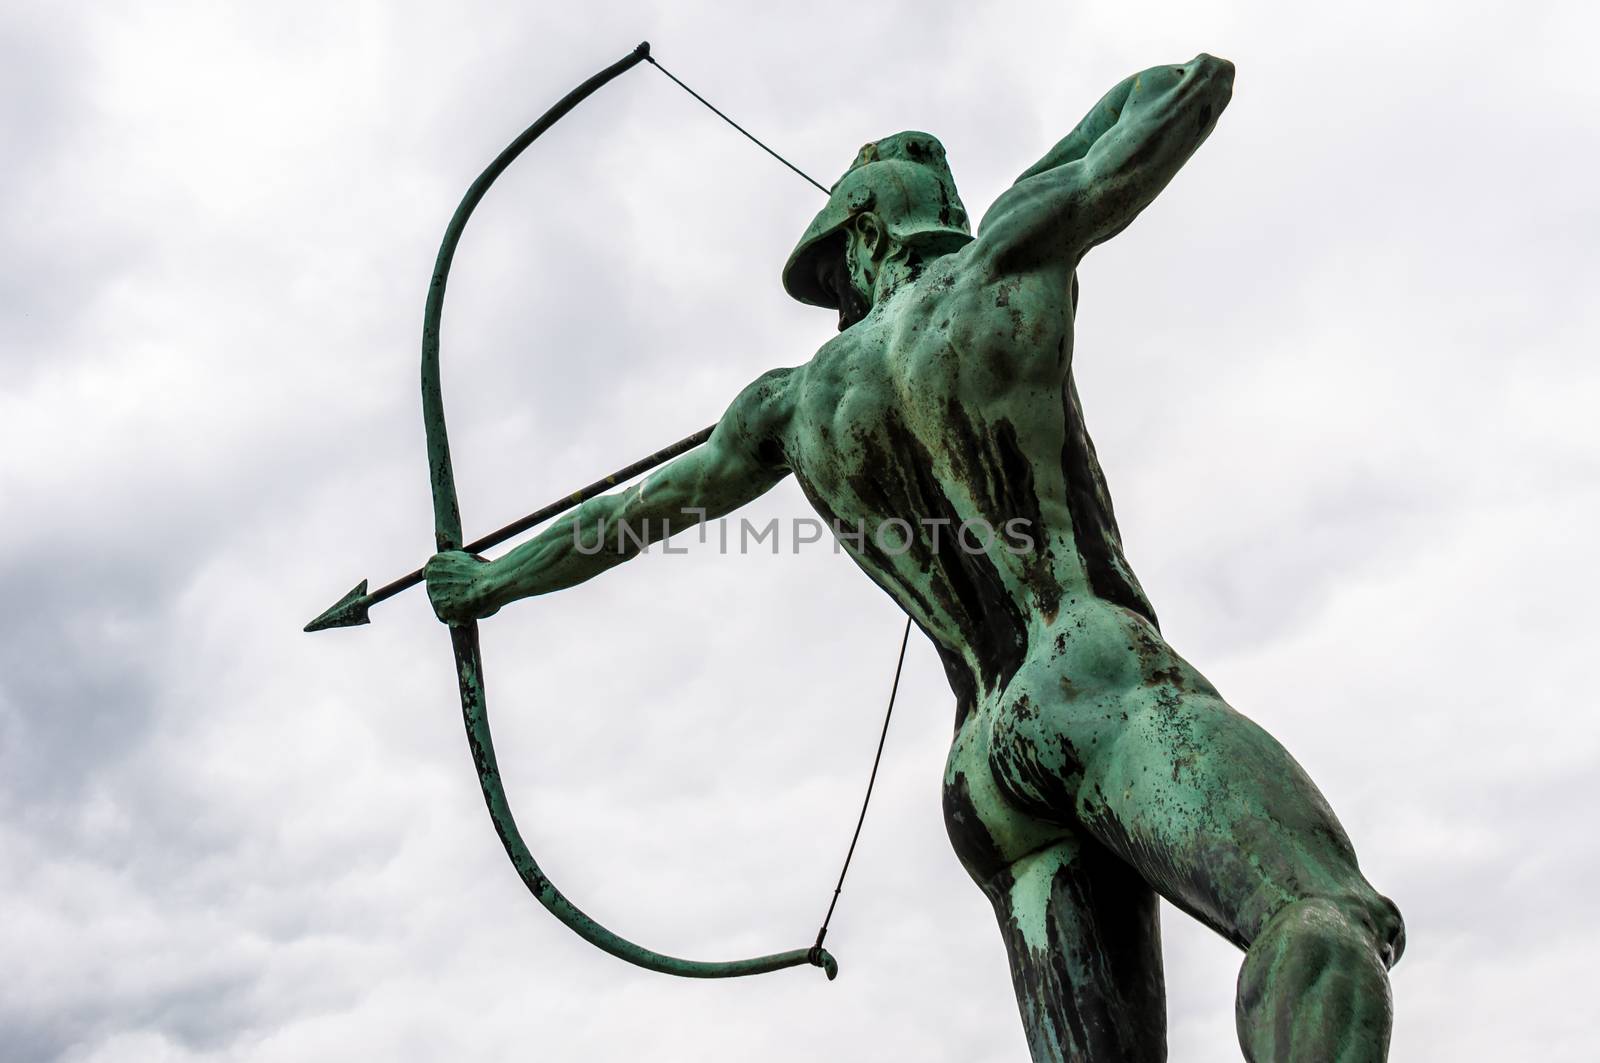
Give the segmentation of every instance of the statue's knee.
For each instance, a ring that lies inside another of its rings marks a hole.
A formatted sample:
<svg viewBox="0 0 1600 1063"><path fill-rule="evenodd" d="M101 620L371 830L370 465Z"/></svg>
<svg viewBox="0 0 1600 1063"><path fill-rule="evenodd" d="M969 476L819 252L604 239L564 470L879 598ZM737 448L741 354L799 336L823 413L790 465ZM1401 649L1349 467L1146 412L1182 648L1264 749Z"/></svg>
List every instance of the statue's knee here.
<svg viewBox="0 0 1600 1063"><path fill-rule="evenodd" d="M1398 909L1389 899L1364 889L1359 896L1311 897L1290 903L1272 917L1262 936L1280 939L1282 944L1291 944L1307 958L1313 953L1325 963L1352 953L1375 954L1386 969L1399 960L1405 946L1404 922Z"/></svg>
<svg viewBox="0 0 1600 1063"><path fill-rule="evenodd" d="M1387 897L1377 895L1369 913L1369 919L1373 927L1380 957L1386 968L1392 967L1402 956L1406 943L1404 922L1398 907Z"/></svg>

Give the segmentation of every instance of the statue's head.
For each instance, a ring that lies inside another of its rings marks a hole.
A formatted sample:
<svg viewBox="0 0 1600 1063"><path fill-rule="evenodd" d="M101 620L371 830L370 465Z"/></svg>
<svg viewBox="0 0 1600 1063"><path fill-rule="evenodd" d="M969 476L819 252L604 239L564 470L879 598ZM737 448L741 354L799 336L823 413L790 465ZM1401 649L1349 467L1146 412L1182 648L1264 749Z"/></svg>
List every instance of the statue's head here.
<svg viewBox="0 0 1600 1063"><path fill-rule="evenodd" d="M941 142L929 134L909 130L864 146L851 166L833 187L827 205L818 213L792 253L782 273L785 291L801 302L838 310L841 331L862 318L872 306L876 279L885 264L898 258L930 259L954 250L972 239L967 214L958 197Z"/></svg>

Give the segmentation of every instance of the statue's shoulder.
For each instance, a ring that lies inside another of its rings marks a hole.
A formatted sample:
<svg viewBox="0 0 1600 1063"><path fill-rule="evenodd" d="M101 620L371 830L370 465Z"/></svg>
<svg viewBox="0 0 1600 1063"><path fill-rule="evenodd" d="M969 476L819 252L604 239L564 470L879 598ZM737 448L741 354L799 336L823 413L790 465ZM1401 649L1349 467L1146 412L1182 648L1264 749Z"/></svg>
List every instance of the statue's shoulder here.
<svg viewBox="0 0 1600 1063"><path fill-rule="evenodd" d="M804 389L810 381L828 376L850 363L860 344L860 337L871 327L868 323L870 317L829 338L822 344L808 361L792 370L786 386L792 389Z"/></svg>
<svg viewBox="0 0 1600 1063"><path fill-rule="evenodd" d="M757 377L745 390L752 399L761 402L773 401L786 393L795 374L804 367L780 367L769 370Z"/></svg>
<svg viewBox="0 0 1600 1063"><path fill-rule="evenodd" d="M974 241L931 262L918 275L903 299L897 300L900 330L921 328L930 323L941 327L954 318L964 320L981 315L981 311L995 301L986 295L1001 278L994 268L994 263Z"/></svg>
<svg viewBox="0 0 1600 1063"><path fill-rule="evenodd" d="M930 262L917 278L916 289L923 301L936 300L958 300L992 284L995 278L994 264L985 247L976 239Z"/></svg>
<svg viewBox="0 0 1600 1063"><path fill-rule="evenodd" d="M795 386L797 375L802 367L784 367L767 371L746 386L732 402L722 422L743 437L758 442L781 434L792 414L795 402Z"/></svg>

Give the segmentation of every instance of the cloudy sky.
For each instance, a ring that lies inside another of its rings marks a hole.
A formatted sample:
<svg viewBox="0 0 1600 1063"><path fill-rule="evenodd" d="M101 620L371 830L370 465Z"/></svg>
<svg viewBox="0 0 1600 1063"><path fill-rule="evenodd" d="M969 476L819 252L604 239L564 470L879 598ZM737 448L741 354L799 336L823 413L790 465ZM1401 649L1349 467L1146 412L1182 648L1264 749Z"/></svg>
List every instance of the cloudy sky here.
<svg viewBox="0 0 1600 1063"><path fill-rule="evenodd" d="M1152 209L1083 265L1077 377L1133 560L1175 646L1308 766L1356 841L1366 873L1406 912L1411 946L1395 976L1397 1060L1591 1059L1597 765L1593 530L1600 517L1597 269L1595 13L1580 3L922 3L46 4L21 0L0 18L0 958L0 1058L8 1062L687 1059L1013 1061L1027 1058L998 933L944 838L938 791L954 706L930 647L914 640L880 787L830 938L844 971L832 985L808 968L741 982L687 982L635 970L583 944L524 895L484 816L462 736L447 638L416 591L375 611L373 627L306 636L299 627L360 578L386 581L426 558L431 515L415 379L422 297L444 222L478 169L557 96L647 37L662 62L827 184L865 140L910 127L939 133L975 215L1125 74L1208 50L1238 63L1235 98L1214 136ZM709 543L501 613L483 628L502 764L533 851L575 900L621 933L669 952L720 959L808 945L847 843L893 666L900 614L847 560L827 550L724 557ZM712 420L749 378L802 360L832 333L830 315L786 301L777 272L821 197L647 68L637 68L567 119L502 180L480 210L458 257L444 338L448 404L468 534L485 531ZM1172 1059L1233 1061L1234 949L1167 909ZM751 507L756 521L808 512L788 484Z"/></svg>

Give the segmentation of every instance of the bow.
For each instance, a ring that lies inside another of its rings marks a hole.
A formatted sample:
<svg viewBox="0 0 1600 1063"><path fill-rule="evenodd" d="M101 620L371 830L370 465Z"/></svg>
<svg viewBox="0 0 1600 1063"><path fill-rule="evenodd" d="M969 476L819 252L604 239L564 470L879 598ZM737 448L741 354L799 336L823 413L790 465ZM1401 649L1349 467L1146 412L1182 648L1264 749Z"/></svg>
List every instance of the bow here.
<svg viewBox="0 0 1600 1063"><path fill-rule="evenodd" d="M544 907L586 941L623 960L654 971L686 977L717 978L758 974L806 964L822 967L831 981L837 974L837 964L818 941L812 947L741 960L711 962L682 959L653 951L609 931L571 903L540 869L518 829L500 778L487 712L478 626L473 622L450 627L467 736L482 792L496 831L521 880ZM457 208L444 234L427 297L422 341L421 386L435 519L436 547L441 553L462 548L463 535L449 449L440 380L440 324L447 279L457 245L471 214L494 181L536 139L592 93L650 56L648 43L642 43L626 57L600 71L565 96L520 135L476 178Z"/></svg>

